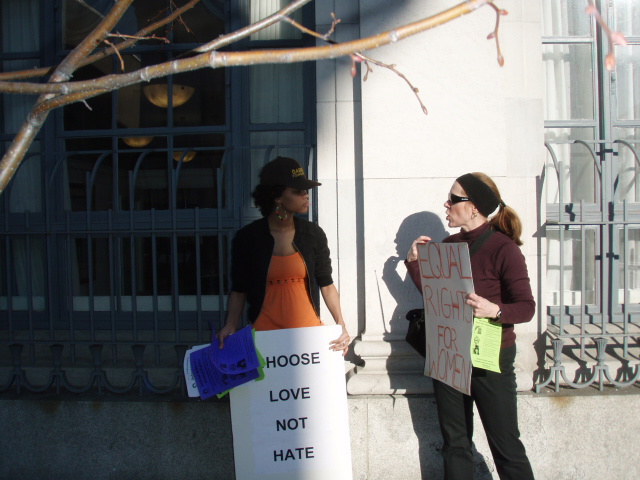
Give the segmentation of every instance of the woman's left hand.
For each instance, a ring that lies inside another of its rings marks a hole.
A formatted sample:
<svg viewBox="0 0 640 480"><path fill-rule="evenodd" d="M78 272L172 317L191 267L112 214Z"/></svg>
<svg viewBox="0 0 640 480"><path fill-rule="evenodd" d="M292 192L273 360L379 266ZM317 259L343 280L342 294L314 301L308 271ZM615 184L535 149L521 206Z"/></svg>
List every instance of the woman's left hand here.
<svg viewBox="0 0 640 480"><path fill-rule="evenodd" d="M500 309L498 305L493 303L486 299L474 293L470 293L467 297L466 304L473 307L473 316L479 318L496 318Z"/></svg>
<svg viewBox="0 0 640 480"><path fill-rule="evenodd" d="M330 349L334 351L343 351L342 355L345 356L348 350L350 342L350 337L345 327L343 327L341 336L337 339L330 342Z"/></svg>

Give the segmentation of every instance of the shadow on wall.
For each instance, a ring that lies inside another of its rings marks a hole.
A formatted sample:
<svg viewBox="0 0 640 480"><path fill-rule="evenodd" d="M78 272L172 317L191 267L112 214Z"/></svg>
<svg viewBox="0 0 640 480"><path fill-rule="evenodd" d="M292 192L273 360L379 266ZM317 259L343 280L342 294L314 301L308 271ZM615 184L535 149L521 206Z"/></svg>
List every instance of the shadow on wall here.
<svg viewBox="0 0 640 480"><path fill-rule="evenodd" d="M384 336L386 341L402 341L405 337L408 325L406 315L409 310L422 307L422 296L407 273L404 263L408 251L415 239L422 235L427 235L434 241L440 241L448 235L440 218L435 213L423 211L410 215L403 220L394 239L396 253L385 261L382 277L384 285L392 296L395 304L394 310L391 316L384 314L385 330ZM421 478L442 478L443 468L440 453L442 445L442 437L438 426L437 411L434 398L429 401L409 395L408 402L414 432L418 441ZM419 372L423 361L416 353L414 357L401 359L406 368L415 369L415 374ZM391 375L391 389L404 389L408 386L400 383L404 377ZM394 360L389 360L388 371L394 370Z"/></svg>
<svg viewBox="0 0 640 480"><path fill-rule="evenodd" d="M394 299L396 305L393 313L390 318L385 315L385 339L392 339L405 336L408 324L406 314L409 310L422 307L422 299L419 292L406 272L404 265L400 266L406 258L407 252L416 238L422 235L430 236L432 240L438 242L445 238L449 234L445 230L442 221L436 214L424 211L412 214L403 220L394 240L396 247L396 255L388 258L385 262L383 269L382 279L387 289Z"/></svg>
<svg viewBox="0 0 640 480"><path fill-rule="evenodd" d="M411 18L405 18L418 8L422 11L421 18L426 18L438 12L437 7L430 6L428 3L421 0L395 0L391 2L387 0L370 0L366 2L360 2L359 9L360 17L368 20L379 19L385 22L386 29L397 27L405 23L418 20L414 13ZM381 29L379 33L385 30ZM419 7L415 6L421 4Z"/></svg>

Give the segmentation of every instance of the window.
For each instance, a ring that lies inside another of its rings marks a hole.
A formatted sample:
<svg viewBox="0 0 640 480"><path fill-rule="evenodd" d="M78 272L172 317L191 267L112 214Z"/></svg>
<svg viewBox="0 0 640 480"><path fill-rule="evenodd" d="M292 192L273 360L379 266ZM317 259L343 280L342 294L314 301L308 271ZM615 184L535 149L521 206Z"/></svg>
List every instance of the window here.
<svg viewBox="0 0 640 480"><path fill-rule="evenodd" d="M230 241L237 228L259 215L249 196L261 165L278 154L294 156L304 165L314 157L315 125L315 73L313 64L264 66L229 69L206 69L174 75L117 90L52 112L11 183L0 199L0 325L1 367L12 366L7 347L13 344L25 349L21 362L40 365L59 360L65 366L94 368L100 358L127 369L140 358L146 367L169 367L166 382L143 387L159 393L176 387L182 371L180 354L187 345L206 343L223 320L228 289ZM113 5L114 0L9 0L0 2L1 39L0 66L8 71L56 64L91 32ZM289 2L266 0L205 0L154 34L162 39L142 41L118 55L82 67L74 73L74 80L92 79L179 58L197 46L276 11ZM176 6L172 0L135 1L115 28L117 34L132 35ZM273 27L227 48L242 50L257 48L283 48L314 44L289 25ZM33 97L2 95L0 99L0 141L5 151L33 104ZM313 5L298 12L296 19L313 27ZM84 388L65 383L61 386L73 391ZM33 390L48 390L46 386L33 384ZM113 393L132 389L112 386Z"/></svg>
<svg viewBox="0 0 640 480"><path fill-rule="evenodd" d="M626 367L640 327L640 243L640 183L640 42L640 4L634 0L614 0L597 2L603 16L612 29L623 33L629 42L629 47L615 46L616 66L611 72L604 67L609 44L592 17L586 15L584 0L543 0L543 59L546 90L545 117L547 156L545 175L547 254L546 304L551 333L564 345L565 353L571 352L585 360L604 358L606 346L623 360L623 366L614 376L619 385L630 379L630 370ZM589 381L574 386L587 386ZM597 338L605 339L598 346Z"/></svg>

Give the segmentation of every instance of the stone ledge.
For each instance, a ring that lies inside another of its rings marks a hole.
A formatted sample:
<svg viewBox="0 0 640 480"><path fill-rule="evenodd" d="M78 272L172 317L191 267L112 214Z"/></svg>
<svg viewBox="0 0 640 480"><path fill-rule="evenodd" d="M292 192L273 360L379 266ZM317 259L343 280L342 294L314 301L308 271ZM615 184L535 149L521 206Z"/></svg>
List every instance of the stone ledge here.
<svg viewBox="0 0 640 480"><path fill-rule="evenodd" d="M400 395L411 394L433 394L433 388L431 378L425 376L420 373L396 374L373 373L369 374L365 373L359 373L357 368L347 377L347 393L354 396L365 395L392 395L396 394Z"/></svg>

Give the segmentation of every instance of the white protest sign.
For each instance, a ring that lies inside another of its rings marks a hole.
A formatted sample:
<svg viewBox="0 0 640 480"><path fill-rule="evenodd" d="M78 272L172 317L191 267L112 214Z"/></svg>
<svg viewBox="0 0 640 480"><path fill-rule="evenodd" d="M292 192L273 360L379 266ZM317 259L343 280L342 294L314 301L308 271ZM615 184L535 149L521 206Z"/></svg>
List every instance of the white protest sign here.
<svg viewBox="0 0 640 480"><path fill-rule="evenodd" d="M473 326L473 308L466 304L466 296L473 291L469 250L466 243L443 243L429 242L418 246L419 259L425 314L426 350L425 374L446 384L469 396L472 365L470 349Z"/></svg>
<svg viewBox="0 0 640 480"><path fill-rule="evenodd" d="M248 383L235 388L230 393L236 475L236 480L259 479L352 480L352 472L344 365L342 353L329 350L329 342L339 337L342 331L338 325L255 332L255 346L266 361L264 369L265 378L261 381Z"/></svg>

